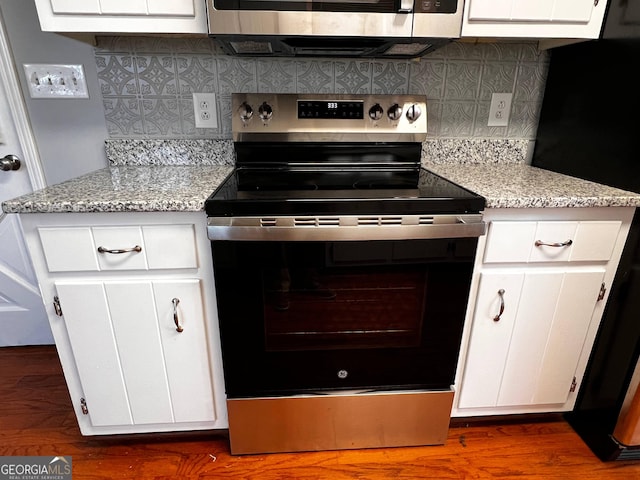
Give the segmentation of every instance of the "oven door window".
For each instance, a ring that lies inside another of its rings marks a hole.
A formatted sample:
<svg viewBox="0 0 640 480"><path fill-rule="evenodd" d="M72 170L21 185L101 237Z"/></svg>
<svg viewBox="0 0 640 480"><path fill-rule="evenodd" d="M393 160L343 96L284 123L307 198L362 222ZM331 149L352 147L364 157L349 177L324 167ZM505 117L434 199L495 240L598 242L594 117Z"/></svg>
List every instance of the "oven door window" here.
<svg viewBox="0 0 640 480"><path fill-rule="evenodd" d="M331 242L212 242L227 394L232 397L289 393L312 390L366 388L446 388L453 383L477 239L437 240Z"/></svg>
<svg viewBox="0 0 640 480"><path fill-rule="evenodd" d="M301 260L290 250L282 251L282 265L263 269L265 351L269 352L286 351L405 347L417 347L421 341L421 329L427 282L427 273L424 268L408 265L386 265L347 267L301 265ZM341 249L342 245L332 245L336 249Z"/></svg>

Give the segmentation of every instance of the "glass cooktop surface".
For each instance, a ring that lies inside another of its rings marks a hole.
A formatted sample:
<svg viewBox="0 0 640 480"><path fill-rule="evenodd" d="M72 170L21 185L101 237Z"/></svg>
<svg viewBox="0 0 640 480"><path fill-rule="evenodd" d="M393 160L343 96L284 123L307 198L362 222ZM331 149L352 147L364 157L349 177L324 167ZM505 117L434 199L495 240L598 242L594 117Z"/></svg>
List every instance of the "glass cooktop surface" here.
<svg viewBox="0 0 640 480"><path fill-rule="evenodd" d="M372 169L352 168L324 170L237 168L206 201L205 208L208 216L292 215L407 214L423 214L476 213L484 209L484 198L424 169Z"/></svg>

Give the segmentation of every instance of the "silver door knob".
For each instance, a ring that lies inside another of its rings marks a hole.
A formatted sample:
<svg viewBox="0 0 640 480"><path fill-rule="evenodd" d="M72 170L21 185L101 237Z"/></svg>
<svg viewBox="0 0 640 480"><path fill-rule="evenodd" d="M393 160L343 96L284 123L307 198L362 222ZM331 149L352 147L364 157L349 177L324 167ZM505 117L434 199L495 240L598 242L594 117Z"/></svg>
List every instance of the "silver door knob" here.
<svg viewBox="0 0 640 480"><path fill-rule="evenodd" d="M17 170L21 167L21 162L19 158L15 155L7 155L0 160L0 171L6 171Z"/></svg>

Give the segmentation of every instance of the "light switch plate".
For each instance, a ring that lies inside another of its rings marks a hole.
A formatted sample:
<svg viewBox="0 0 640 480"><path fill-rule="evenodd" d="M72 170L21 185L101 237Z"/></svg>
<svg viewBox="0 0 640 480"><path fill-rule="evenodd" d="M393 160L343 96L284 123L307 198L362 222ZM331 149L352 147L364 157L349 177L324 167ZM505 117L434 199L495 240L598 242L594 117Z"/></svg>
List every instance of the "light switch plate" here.
<svg viewBox="0 0 640 480"><path fill-rule="evenodd" d="M39 64L23 64L31 98L88 98L88 91L83 66L79 65Z"/></svg>

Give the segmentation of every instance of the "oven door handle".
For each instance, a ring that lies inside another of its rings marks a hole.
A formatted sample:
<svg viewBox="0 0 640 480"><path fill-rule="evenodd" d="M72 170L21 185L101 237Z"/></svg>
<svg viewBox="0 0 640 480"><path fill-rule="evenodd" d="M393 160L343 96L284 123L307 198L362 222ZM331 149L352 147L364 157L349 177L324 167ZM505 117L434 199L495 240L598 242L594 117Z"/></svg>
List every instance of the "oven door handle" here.
<svg viewBox="0 0 640 480"><path fill-rule="evenodd" d="M257 241L347 241L370 240L396 240L479 237L486 233L486 226L481 214L467 214L463 215L447 215L363 216L308 216L286 217L208 217L208 236L210 240Z"/></svg>

